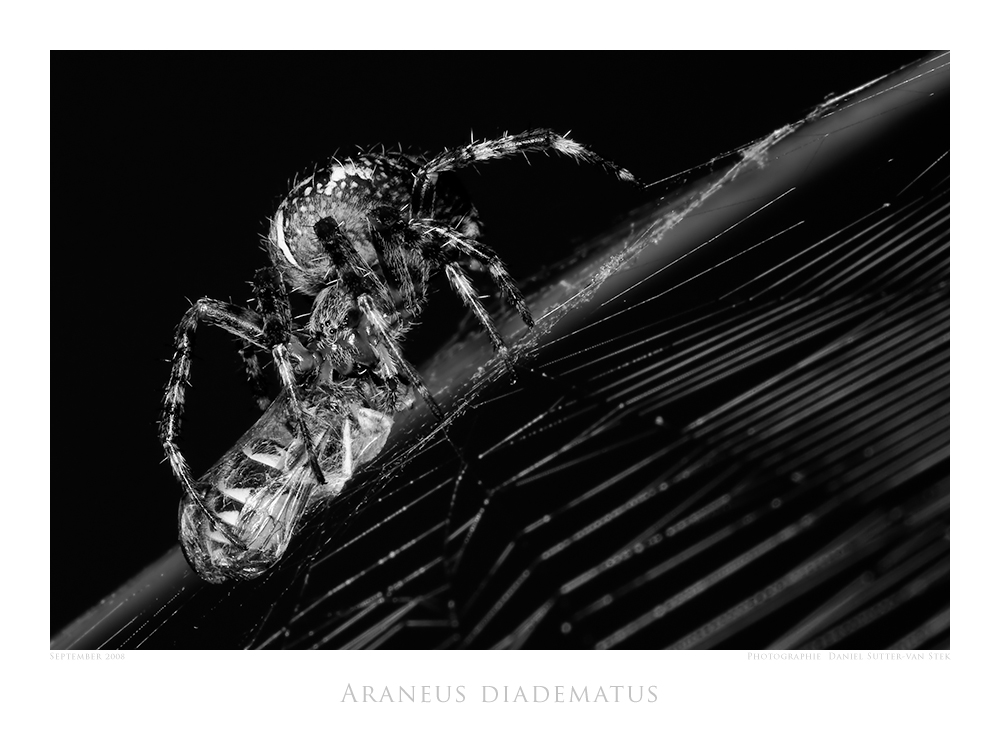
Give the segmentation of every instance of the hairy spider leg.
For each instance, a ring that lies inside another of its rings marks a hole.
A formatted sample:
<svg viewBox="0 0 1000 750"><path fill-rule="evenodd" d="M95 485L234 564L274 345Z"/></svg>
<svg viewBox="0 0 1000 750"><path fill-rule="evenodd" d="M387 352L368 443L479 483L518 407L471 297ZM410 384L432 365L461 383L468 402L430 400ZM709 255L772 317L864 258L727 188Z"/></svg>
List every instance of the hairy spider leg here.
<svg viewBox="0 0 1000 750"><path fill-rule="evenodd" d="M533 326L533 319L516 284L497 254L486 245L468 237L461 231L446 223L429 219L418 219L401 229L392 226L390 212L398 214L392 207L383 207L378 214L387 220L372 233L373 243L379 251L380 262L389 267L395 277L400 278L399 289L405 303L419 307L424 300L417 295L410 271L415 266L422 274L422 289L427 285L427 264L415 264L404 256L404 248L410 247L432 264L445 266L450 283L463 301L473 312L487 331L499 352L506 353L506 346L481 303L470 280L455 259L459 257L474 259L487 268L507 301L515 307L527 326ZM448 254L440 252L442 238L445 246L455 252Z"/></svg>
<svg viewBox="0 0 1000 750"><path fill-rule="evenodd" d="M503 339L485 308L482 304L475 289L467 275L457 262L450 262L445 265L445 273L453 288L465 305L469 307L486 330L498 354L506 361L509 352Z"/></svg>
<svg viewBox="0 0 1000 750"><path fill-rule="evenodd" d="M275 362L281 384L288 392L297 435L304 443L309 464L318 482L322 484L326 481L316 455L316 450L304 419L303 409L295 377L295 371L288 345L291 339L292 322L290 302L279 272L274 267L258 270L254 283L256 303L263 321L262 330Z"/></svg>
<svg viewBox="0 0 1000 750"><path fill-rule="evenodd" d="M398 288L404 303L418 310L423 302L423 291L426 287L430 266L444 266L449 282L462 301L474 314L488 334L497 352L506 362L509 352L507 346L480 299L471 280L457 261L459 257L475 259L488 269L507 300L514 306L529 327L533 325L533 319L516 284L495 252L482 243L468 237L461 231L443 222L422 218L405 225L398 212L390 206L379 206L372 212L374 220L371 235L378 254L380 264L398 280ZM412 277L413 273L421 273L421 284L417 286ZM424 261L418 261L412 254L416 255Z"/></svg>
<svg viewBox="0 0 1000 750"><path fill-rule="evenodd" d="M372 294L382 299L392 307L391 295L385 283L378 274L355 247L333 217L324 217L315 224L314 229L316 236L340 273L341 282L351 294L356 297L365 292Z"/></svg>
<svg viewBox="0 0 1000 750"><path fill-rule="evenodd" d="M436 401L414 367L405 358L397 343L395 335L388 320L380 311L374 299L369 294L362 294L358 299L358 306L378 335L380 340L388 350L393 366L401 369L409 382L427 403L432 412L439 420L443 418L443 413Z"/></svg>
<svg viewBox="0 0 1000 750"><path fill-rule="evenodd" d="M271 309L266 301L262 303L263 315L239 306L208 298L200 298L182 317L175 334L174 352L169 380L164 395L159 426L159 436L172 471L186 493L195 499L209 517L213 515L205 505L201 494L196 488L190 468L177 443L182 421L187 389L190 385L190 374L194 335L200 322L221 328L253 346L263 350L271 350L276 362L282 383L288 390L297 422L296 427L304 441L311 466L319 481L325 482L306 430L294 380L294 369L285 344L270 344L277 332L287 321L280 313ZM279 300L276 310L282 308Z"/></svg>
<svg viewBox="0 0 1000 750"><path fill-rule="evenodd" d="M159 426L159 436L172 471L186 493L196 500L209 518L213 515L205 505L201 495L197 490L188 464L177 444L183 414L187 388L190 384L190 367L192 358L194 333L201 322L216 326L259 348L266 348L266 341L261 316L242 307L208 298L201 298L193 304L182 317L175 334L174 352L169 380L164 394Z"/></svg>
<svg viewBox="0 0 1000 750"><path fill-rule="evenodd" d="M371 211L370 234L379 262L383 269L387 281L399 294L405 306L414 314L419 311L425 300L425 291L429 278L429 268L424 264L415 263L406 257L406 249L414 246L417 235L409 231L399 212L395 207L385 204L380 204ZM419 273L419 282L414 280L414 272Z"/></svg>
<svg viewBox="0 0 1000 750"><path fill-rule="evenodd" d="M315 477L320 484L325 484L326 480L316 455L316 449L305 421L302 404L298 392L294 371L287 345L283 344L277 344L272 349L272 354L274 358L282 385L288 391L291 410L295 424L295 431L304 444L309 465Z"/></svg>
<svg viewBox="0 0 1000 750"><path fill-rule="evenodd" d="M434 187L439 173L459 170L478 162L507 158L519 154L554 152L570 156L576 160L600 165L624 182L638 183L634 175L579 143L549 129L534 129L515 135L506 134L498 138L477 142L444 152L429 161L415 174L410 209L411 220L428 214L433 204Z"/></svg>
<svg viewBox="0 0 1000 750"><path fill-rule="evenodd" d="M316 236L338 266L364 270L362 274L341 272L341 279L350 294L357 300L358 308L376 334L382 346L371 347L372 352L393 378L400 371L426 402L436 417L442 419L442 411L415 369L404 356L397 342L400 333L382 311L397 309L388 287L354 247L333 219L326 217L315 224ZM370 233L374 245L394 255L400 252L391 226L373 226ZM409 275L409 270L405 260L393 261L399 275L409 281L408 285L401 284L400 288L405 300L414 307L419 307L422 300Z"/></svg>
<svg viewBox="0 0 1000 750"><path fill-rule="evenodd" d="M420 289L426 288L429 264L443 265L449 282L462 301L474 314L489 335L496 350L506 362L508 348L480 299L469 277L454 257L459 256L474 258L489 268L493 277L505 296L518 310L529 326L534 324L514 281L496 255L484 245L468 238L460 231L442 222L423 220L403 226L397 210L389 206L382 206L373 211L377 223L372 232L373 243L379 253L379 262L399 280L399 290L404 302L418 308L424 301L412 279L412 273L416 271L422 274ZM451 260L439 249L442 237L449 246L455 245L458 252L451 253ZM405 249L415 252L425 260L422 264L406 257Z"/></svg>
<svg viewBox="0 0 1000 750"><path fill-rule="evenodd" d="M258 345L254 342L247 342L240 350L240 355L243 361L245 371L255 400L261 411L265 411L271 403L271 399L267 394L266 382L257 352ZM261 269L256 272L255 277L251 284L256 311L263 321L276 305L272 300L280 292L275 292L273 275L269 269Z"/></svg>
<svg viewBox="0 0 1000 750"><path fill-rule="evenodd" d="M487 245L467 237L452 227L443 223L425 219L414 221L414 226L436 236L444 238L446 247L452 248L464 255L477 261L487 268L496 285L510 305L516 309L528 328L534 325L533 318L515 281L506 268L497 253Z"/></svg>

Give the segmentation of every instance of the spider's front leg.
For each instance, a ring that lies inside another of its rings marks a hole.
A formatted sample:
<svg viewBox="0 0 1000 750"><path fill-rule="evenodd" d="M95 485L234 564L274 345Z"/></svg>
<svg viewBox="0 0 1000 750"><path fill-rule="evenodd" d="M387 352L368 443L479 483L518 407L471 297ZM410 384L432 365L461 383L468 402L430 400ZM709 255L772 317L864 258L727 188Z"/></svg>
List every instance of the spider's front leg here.
<svg viewBox="0 0 1000 750"><path fill-rule="evenodd" d="M404 305L411 310L419 309L422 298L405 264L399 256L401 239L393 209L382 206L372 211L371 239L385 271L393 279L384 281L361 256L343 233L334 219L327 217L317 222L314 228L317 238L330 256L342 269L340 281L355 301L364 321L375 335L377 343L370 351L385 367L389 378L395 377L397 372L401 372L404 380L420 394L436 417L442 419L442 411L415 369L404 356L398 342L400 317L388 283L392 283L394 292L401 295Z"/></svg>
<svg viewBox="0 0 1000 750"><path fill-rule="evenodd" d="M310 355L292 336L291 308L286 290L278 271L272 267L258 270L254 283L257 305L262 321L262 333L266 348L270 349L278 372L281 385L287 392L297 435L304 444L308 462L318 482L322 484L326 481L320 466L313 442L306 423L296 380L296 370L304 364L302 358ZM293 347L295 351L295 363L292 354Z"/></svg>
<svg viewBox="0 0 1000 750"><path fill-rule="evenodd" d="M257 349L268 350L261 343L248 341L240 348L240 354L252 393L259 409L263 412L269 407L272 400L268 395L266 382ZM273 290L274 281L266 270L259 270L251 284L257 314L261 321L265 321L265 316L280 304L273 301L280 293Z"/></svg>
<svg viewBox="0 0 1000 750"><path fill-rule="evenodd" d="M530 153L557 153L582 161L601 166L622 182L639 183L634 175L576 141L549 129L534 129L515 135L504 135L499 138L475 142L463 147L446 151L426 163L415 175L411 199L410 214L411 221L420 217L432 217L431 210L434 198L434 187L440 173L455 171L479 162L502 159L520 154L526 156Z"/></svg>

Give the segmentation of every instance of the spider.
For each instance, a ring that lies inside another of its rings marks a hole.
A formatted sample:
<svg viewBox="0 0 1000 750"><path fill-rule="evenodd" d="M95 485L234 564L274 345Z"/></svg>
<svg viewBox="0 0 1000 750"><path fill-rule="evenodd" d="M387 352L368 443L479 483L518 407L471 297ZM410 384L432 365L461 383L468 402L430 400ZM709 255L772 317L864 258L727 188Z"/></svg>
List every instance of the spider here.
<svg viewBox="0 0 1000 750"><path fill-rule="evenodd" d="M178 324L170 376L164 394L159 434L167 458L186 495L181 506L181 541L190 562L206 580L254 577L280 556L301 511L274 510L274 496L288 492L288 482L236 479L245 472L238 451L296 479L299 495L329 482L342 487L362 455L367 461L384 445L393 413L412 404L416 391L439 419L442 411L401 348L404 335L419 319L432 273L442 267L451 287L484 327L500 357L509 362L509 350L474 288L466 268L486 269L501 293L530 328L534 321L520 291L497 254L480 240L481 226L475 206L440 176L482 162L535 153L553 153L600 165L622 181L636 183L634 176L575 141L549 130L539 129L470 144L429 157L395 152L363 153L345 161L335 159L294 185L272 217L265 247L271 265L256 273L254 310L204 297L193 304ZM240 338L245 366L261 407L268 408L257 352L272 356L282 388L279 403L200 482L196 482L177 444L189 377L194 333L201 322L219 327ZM313 305L305 325L293 324L289 293L309 296ZM335 437L319 437L317 419L327 419ZM246 498L251 488L258 494L251 504ZM287 432L275 426L280 423L291 425Z"/></svg>

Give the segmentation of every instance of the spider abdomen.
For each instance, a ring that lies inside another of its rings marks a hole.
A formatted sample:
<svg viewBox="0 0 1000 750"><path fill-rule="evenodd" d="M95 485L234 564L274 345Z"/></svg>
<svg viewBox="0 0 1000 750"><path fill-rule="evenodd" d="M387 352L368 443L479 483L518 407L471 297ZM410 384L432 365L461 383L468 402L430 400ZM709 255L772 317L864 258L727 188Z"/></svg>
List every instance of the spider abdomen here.
<svg viewBox="0 0 1000 750"><path fill-rule="evenodd" d="M336 160L295 185L278 208L271 223L268 250L273 262L282 269L293 289L313 296L335 280L336 272L351 260L352 251L365 266L385 272L372 241L373 217L381 217L374 225L381 226L387 213L393 214L393 224L404 225L408 220L415 174L426 160L422 157L390 153L361 155L343 162ZM469 237L479 236L480 228L475 208L463 190L452 184L436 193L433 213L440 220L460 227L462 234ZM316 224L325 219L333 220L339 229L344 246L341 259L316 237Z"/></svg>

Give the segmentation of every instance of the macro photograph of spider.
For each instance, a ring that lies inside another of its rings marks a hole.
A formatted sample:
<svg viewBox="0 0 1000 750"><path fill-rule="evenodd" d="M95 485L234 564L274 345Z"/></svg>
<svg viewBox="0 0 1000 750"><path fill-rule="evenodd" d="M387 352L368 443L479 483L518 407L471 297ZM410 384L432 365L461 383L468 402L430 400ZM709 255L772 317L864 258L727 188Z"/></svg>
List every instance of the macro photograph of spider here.
<svg viewBox="0 0 1000 750"><path fill-rule="evenodd" d="M265 65L230 63L209 78L192 62L161 71L142 65L104 95L100 119L66 138L81 173L95 176L61 230L101 217L103 253L69 259L80 310L107 292L105 366L73 368L75 394L105 394L87 424L89 442L116 448L101 512L53 518L52 643L56 649L612 648L948 648L948 56L926 52L732 57L712 74L707 56L644 57L704 71L655 102L626 59L582 59L558 87L481 58L464 70L453 57L421 57L423 76L449 83L432 96L424 86L387 92L368 55L337 53L338 66L358 71L350 87L329 98ZM754 85L731 87L719 70L755 65ZM90 336L61 350L66 362L93 362ZM142 270L123 282L108 275L108 259ZM77 75L117 80L97 63Z"/></svg>
<svg viewBox="0 0 1000 750"><path fill-rule="evenodd" d="M497 254L477 238L482 234L475 206L438 186L441 175L485 162L535 153L554 153L601 166L618 179L635 183L635 177L577 142L549 130L539 129L477 142L428 158L387 151L334 160L297 184L275 211L266 244L272 267L259 271L254 283L256 311L206 298L198 300L184 315L176 334L176 348L159 431L171 467L185 493L180 522L180 541L190 565L208 582L254 578L281 557L299 520L308 507L338 494L357 466L375 457L387 441L394 413L410 407L417 394L439 419L443 412L403 352L403 339L427 302L427 286L432 272L442 270L453 290L486 331L498 355L506 363L510 353L465 269L471 265L486 272L528 328L535 324L516 283ZM264 394L258 351L271 354L285 395L278 409L197 486L177 442L197 325L210 323L243 341L248 375L257 393ZM311 297L313 306L305 325L293 325L289 292Z"/></svg>

